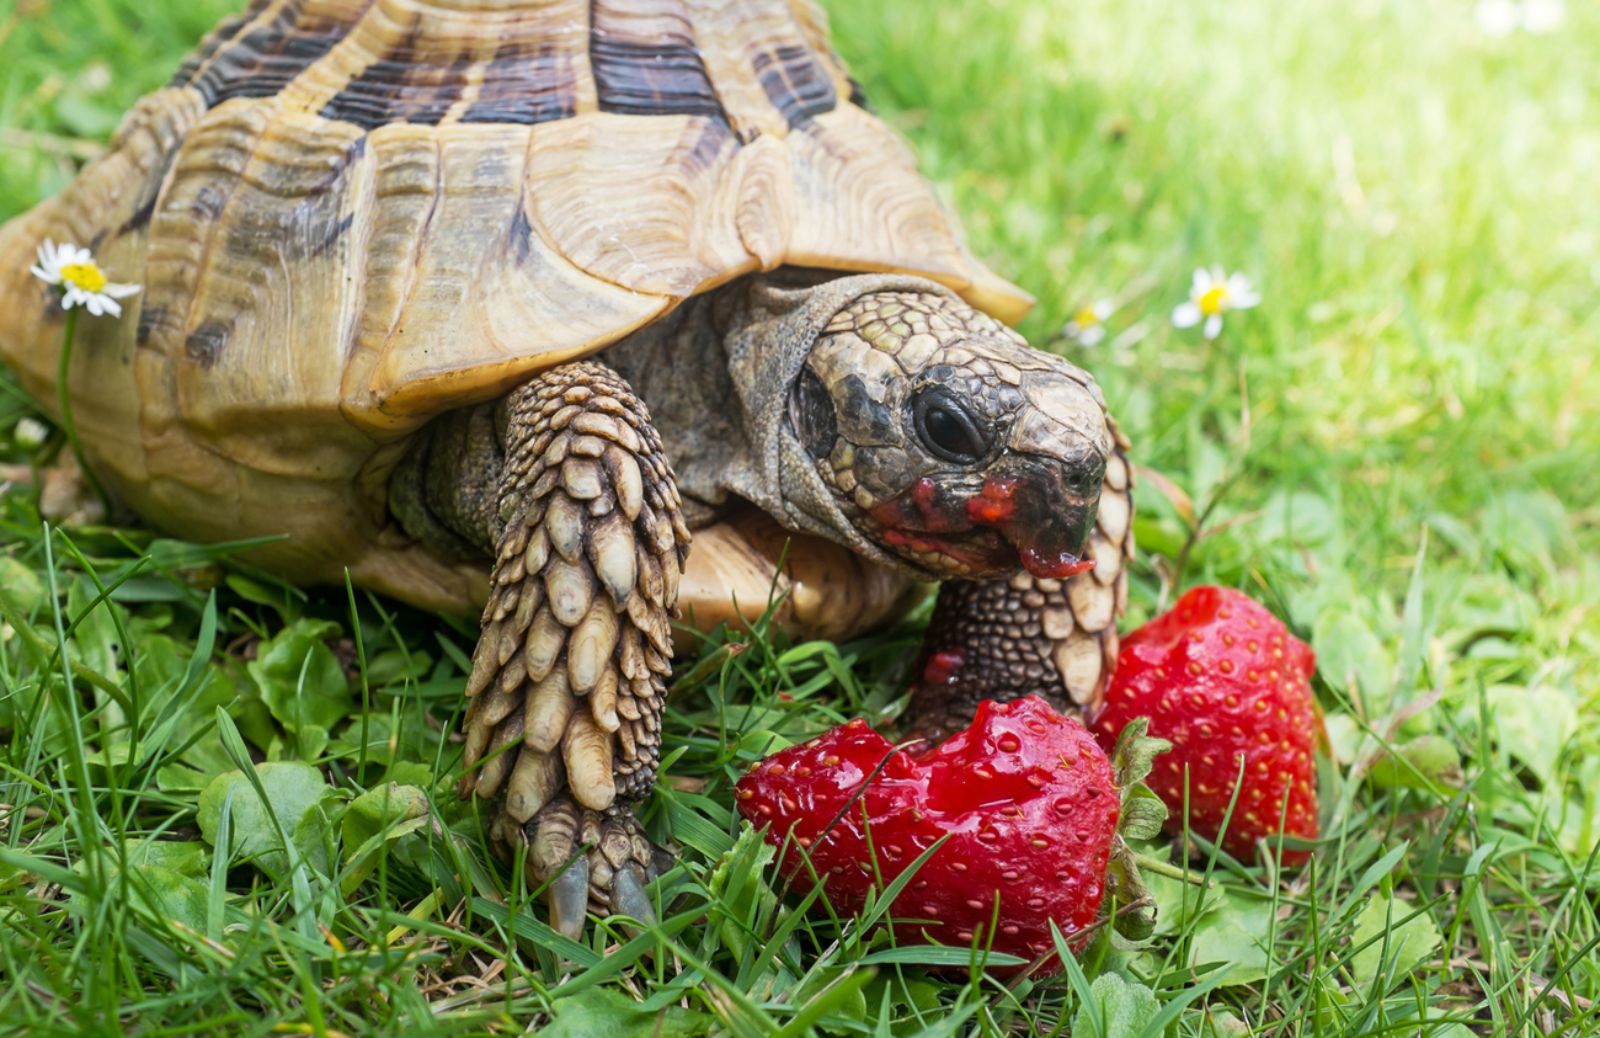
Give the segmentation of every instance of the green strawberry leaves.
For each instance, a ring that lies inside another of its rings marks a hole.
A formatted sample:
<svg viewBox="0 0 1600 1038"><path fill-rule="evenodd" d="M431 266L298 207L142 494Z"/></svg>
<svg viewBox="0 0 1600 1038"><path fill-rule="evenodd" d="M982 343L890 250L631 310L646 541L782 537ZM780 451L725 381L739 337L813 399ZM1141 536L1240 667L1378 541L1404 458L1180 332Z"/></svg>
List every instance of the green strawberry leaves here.
<svg viewBox="0 0 1600 1038"><path fill-rule="evenodd" d="M1143 941L1153 934L1156 918L1154 900L1140 875L1130 841L1151 839L1160 833L1167 816L1165 804L1143 781L1151 772L1156 757L1172 747L1168 741L1148 736L1149 720L1140 716L1129 722L1118 737L1111 759L1117 785L1121 793L1121 814L1108 867L1108 887L1112 894L1113 927L1117 933L1131 941Z"/></svg>

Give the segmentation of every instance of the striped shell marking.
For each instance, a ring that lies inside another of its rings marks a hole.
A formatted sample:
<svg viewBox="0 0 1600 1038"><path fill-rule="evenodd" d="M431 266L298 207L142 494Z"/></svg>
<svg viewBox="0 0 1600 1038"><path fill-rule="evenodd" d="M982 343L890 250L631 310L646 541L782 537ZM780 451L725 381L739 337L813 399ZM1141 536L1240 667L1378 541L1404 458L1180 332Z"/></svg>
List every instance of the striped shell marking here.
<svg viewBox="0 0 1600 1038"><path fill-rule="evenodd" d="M161 526L205 540L290 532L295 542L256 555L297 579L336 579L345 564L405 598L437 605L463 598L462 575L395 543L383 510L383 479L405 436L441 410L495 397L536 370L596 351L710 287L781 264L918 273L943 282L1003 320L1019 318L1031 300L976 262L896 135L873 116L827 41L825 17L807 0L262 0L209 35L169 84L129 112L107 156L90 164L62 194L0 229L0 353L39 399L50 400L61 317L25 269L43 238L91 245L116 279L144 284L125 321L84 323L72 382L75 412L90 452L133 505Z"/></svg>

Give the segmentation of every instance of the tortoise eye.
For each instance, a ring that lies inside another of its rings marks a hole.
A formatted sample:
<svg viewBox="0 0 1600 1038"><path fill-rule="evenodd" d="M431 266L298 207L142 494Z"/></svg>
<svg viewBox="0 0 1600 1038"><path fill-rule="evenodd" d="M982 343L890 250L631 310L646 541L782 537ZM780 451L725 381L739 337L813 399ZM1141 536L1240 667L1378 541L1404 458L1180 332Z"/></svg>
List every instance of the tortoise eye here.
<svg viewBox="0 0 1600 1038"><path fill-rule="evenodd" d="M917 392L911 402L912 417L918 438L929 451L943 460L959 464L971 464L980 461L989 453L991 436L986 424L974 417L955 395L943 387L930 387Z"/></svg>

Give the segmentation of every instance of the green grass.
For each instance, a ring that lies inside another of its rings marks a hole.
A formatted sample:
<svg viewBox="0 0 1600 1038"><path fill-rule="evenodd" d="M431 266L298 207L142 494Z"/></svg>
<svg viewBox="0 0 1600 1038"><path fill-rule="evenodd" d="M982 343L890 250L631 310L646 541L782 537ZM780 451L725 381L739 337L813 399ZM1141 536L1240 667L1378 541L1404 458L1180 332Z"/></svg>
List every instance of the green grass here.
<svg viewBox="0 0 1600 1038"><path fill-rule="evenodd" d="M459 749L450 741L473 626L340 589L291 590L225 560L225 551L174 544L141 529L45 529L24 486L0 494L0 1029L31 1033L516 1033L533 1024L547 1034L1059 1034L1098 1035L1091 1012L1120 983L1124 1005L1162 1006L1171 1035L1587 1035L1600 1033L1600 726L1599 536L1600 230L1592 215L1600 120L1592 84L1600 21L1582 4L1557 34L1490 39L1476 29L1469 0L1036 4L831 3L839 50L962 213L977 249L1042 300L1023 330L1041 342L1080 304L1115 297L1112 342L1083 353L1154 478L1142 482L1132 616L1137 624L1194 582L1234 583L1268 602L1315 644L1335 757L1320 769L1324 842L1310 867L1280 877L1202 858L1213 889L1158 879L1161 928L1148 947L1098 946L1063 980L967 979L844 919L792 913L731 809L730 784L774 735L798 740L846 717L892 718L916 628L836 647L741 634L750 651L704 669L674 692L665 729L671 778L644 809L650 827L682 850L659 894L675 901L653 934L600 929L581 947L554 941L525 889L484 850L479 820L448 791ZM60 187L135 96L158 84L228 2L0 0L0 217ZM1265 299L1210 345L1168 322L1195 266L1215 263L1252 275ZM1463 757L1460 781L1427 783L1374 757L1423 735L1443 736ZM10 431L31 406L0 380L0 452L10 464L47 460L60 439L30 451ZM219 832L225 798L250 807L256 781L285 817L236 810Z"/></svg>

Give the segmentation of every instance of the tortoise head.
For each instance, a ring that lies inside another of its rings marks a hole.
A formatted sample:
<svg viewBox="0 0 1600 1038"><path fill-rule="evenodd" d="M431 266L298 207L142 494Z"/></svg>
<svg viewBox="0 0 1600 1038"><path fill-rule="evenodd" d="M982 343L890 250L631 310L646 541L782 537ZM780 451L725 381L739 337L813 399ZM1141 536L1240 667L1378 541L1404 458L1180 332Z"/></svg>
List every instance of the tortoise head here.
<svg viewBox="0 0 1600 1038"><path fill-rule="evenodd" d="M1113 441L1102 397L1089 375L1056 356L1032 349L1018 334L945 293L895 291L864 294L836 314L817 339L791 391L788 412L791 426L844 512L866 539L914 568L944 578L991 578L1026 569L1037 576L1060 579L1087 567L1080 554L1096 513L1106 463Z"/></svg>

